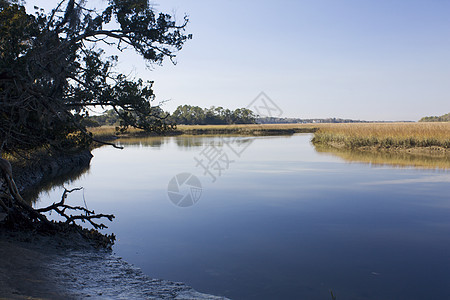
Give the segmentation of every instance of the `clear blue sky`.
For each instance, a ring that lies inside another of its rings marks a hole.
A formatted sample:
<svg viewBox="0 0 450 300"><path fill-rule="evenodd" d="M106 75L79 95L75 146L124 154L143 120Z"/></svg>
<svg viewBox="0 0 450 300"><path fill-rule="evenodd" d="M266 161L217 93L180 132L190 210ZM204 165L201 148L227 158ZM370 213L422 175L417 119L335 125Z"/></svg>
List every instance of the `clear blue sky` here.
<svg viewBox="0 0 450 300"><path fill-rule="evenodd" d="M285 117L315 118L334 117L371 120L417 120L424 115L439 115L450 112L450 1L427 0L297 0L261 1L163 0L155 1L157 10L176 14L180 22L186 12L191 18L187 30L195 36L178 55L178 63L175 67L168 61L161 67L157 66L150 70L146 69L141 59L129 53L123 57L119 67L125 72L133 72L136 76L155 81L154 89L158 100L171 100L163 106L165 110L173 111L178 105L187 104L204 107L221 106L230 108L245 107L263 90L282 110ZM33 5L35 1L28 0L28 4Z"/></svg>

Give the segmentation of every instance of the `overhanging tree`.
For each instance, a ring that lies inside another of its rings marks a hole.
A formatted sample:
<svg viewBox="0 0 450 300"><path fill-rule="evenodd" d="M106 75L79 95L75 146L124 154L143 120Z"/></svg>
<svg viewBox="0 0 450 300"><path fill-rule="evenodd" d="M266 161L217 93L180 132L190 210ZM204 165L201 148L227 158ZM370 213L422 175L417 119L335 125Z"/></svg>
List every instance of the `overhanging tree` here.
<svg viewBox="0 0 450 300"><path fill-rule="evenodd" d="M121 51L132 49L142 56L144 60L150 64L161 64L166 57L173 61L176 53L191 36L184 33L188 21L186 17L181 24L177 24L170 15L162 13L157 14L149 5L148 0L110 0L104 11L95 11L87 8L84 0L63 0L48 16L38 9L34 15L27 14L24 7L15 1L0 0L0 123L0 140L4 151L11 152L46 145L57 148L86 144L92 139L82 124L81 120L89 114L89 108L95 106L112 107L121 118L123 126L132 126L146 130L161 131L168 126L159 115L160 110L150 104L153 99L152 82L132 79L115 71L114 67L119 58L115 56L106 57L102 46L115 47Z"/></svg>
<svg viewBox="0 0 450 300"><path fill-rule="evenodd" d="M161 64L165 58L174 61L176 53L191 36L184 32L188 21L187 17L180 23L175 22L173 17L164 13L156 13L147 0L108 0L105 9L98 11L87 7L88 1L78 0L63 0L48 14L35 6L35 14L27 13L22 3L16 0L0 0L0 152L16 153L42 147L54 150L61 150L85 147L94 139L83 125L83 119L89 115L90 108L98 106L112 108L120 117L122 127L132 126L146 130L160 132L170 127L165 121L158 106L153 106L154 95L151 81L135 80L117 72L114 68L119 59L118 55L106 57L108 47L114 47L122 52L129 50L137 52L149 64ZM7 167L2 167L3 176L8 175ZM31 219L39 218L33 213L28 213ZM3 161L1 165L8 165Z"/></svg>

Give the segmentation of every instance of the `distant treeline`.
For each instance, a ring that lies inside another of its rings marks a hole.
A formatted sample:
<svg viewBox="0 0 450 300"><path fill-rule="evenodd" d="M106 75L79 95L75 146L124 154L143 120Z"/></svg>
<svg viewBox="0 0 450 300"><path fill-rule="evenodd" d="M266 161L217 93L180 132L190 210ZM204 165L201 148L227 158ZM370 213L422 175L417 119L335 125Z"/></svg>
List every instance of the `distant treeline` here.
<svg viewBox="0 0 450 300"><path fill-rule="evenodd" d="M234 110L226 109L222 107L200 108L202 107L187 105L177 106L177 109L171 114L162 110L158 113L167 123L189 125L217 125L240 124L255 124L257 116L250 110L246 108L239 108ZM118 125L120 121L119 118L114 110L108 110L101 115L89 117L86 121L86 126L91 127L96 127L106 125Z"/></svg>
<svg viewBox="0 0 450 300"><path fill-rule="evenodd" d="M201 108L197 106L184 105L178 107L169 117L171 121L177 124L194 125L216 125L223 124L221 125L232 124L252 124L256 123L256 116L253 111L246 108L240 108L233 110L225 109L221 107Z"/></svg>
<svg viewBox="0 0 450 300"><path fill-rule="evenodd" d="M424 117L419 120L419 122L450 122L450 113L440 116L432 116Z"/></svg>
<svg viewBox="0 0 450 300"><path fill-rule="evenodd" d="M261 118L257 118L257 123L262 124L283 124L306 123L369 123L369 121L356 120L346 119L336 118L314 119L310 119L290 118L268 117L259 117Z"/></svg>

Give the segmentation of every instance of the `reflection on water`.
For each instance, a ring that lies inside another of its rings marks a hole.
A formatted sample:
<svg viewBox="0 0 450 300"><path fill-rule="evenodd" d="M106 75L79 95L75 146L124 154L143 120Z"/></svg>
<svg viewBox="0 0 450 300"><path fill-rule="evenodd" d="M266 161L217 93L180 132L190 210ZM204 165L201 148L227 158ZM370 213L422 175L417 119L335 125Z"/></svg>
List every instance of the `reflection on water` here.
<svg viewBox="0 0 450 300"><path fill-rule="evenodd" d="M349 162L354 162L367 163L373 165L388 165L398 167L411 167L433 169L450 169L450 154L434 155L432 156L428 155L424 155L401 152L382 152L341 149L316 145L315 146L316 151L323 154L330 154L341 158Z"/></svg>
<svg viewBox="0 0 450 300"><path fill-rule="evenodd" d="M408 167L450 169L450 154L423 155L415 153L397 152L368 151L341 149L319 145L314 145L315 150L319 153L324 154L331 154L350 162L356 162L367 163L373 165L389 165L397 167ZM218 146L223 146L223 141L232 138L235 143L243 145L251 143L254 137L232 136L224 136L221 138L216 135L210 135L194 136L184 135L175 137L158 137L124 138L118 140L117 144L121 146L134 147L147 147L160 148L165 145L172 144L176 145L181 150L189 150L192 148L200 148L212 143Z"/></svg>
<svg viewBox="0 0 450 300"><path fill-rule="evenodd" d="M145 137L137 138L131 137L129 138L122 138L117 140L116 143L119 146L142 146L159 148L163 145L169 141L166 138L162 137Z"/></svg>
<svg viewBox="0 0 450 300"><path fill-rule="evenodd" d="M86 201L90 209L115 214L116 218L109 228L119 238L113 250L127 261L137 266L150 277L183 282L202 292L237 299L330 299L330 289L341 299L450 299L449 281L450 275L450 202L448 193L450 176L448 169L398 168L393 167L373 168L366 164L348 164L336 156L319 154L310 144L311 136L302 134L289 137L262 137L238 140L248 146L239 158L233 157L228 169L214 183L196 164L195 158L209 145L235 141L235 137L178 137L152 138L148 141L125 145L125 150L103 147L95 150L89 173L71 184L85 187ZM168 197L167 188L171 179L182 172L188 172L198 177L202 184L202 198L189 208L176 207ZM62 190L58 187L41 196L37 206L45 206L60 198ZM69 200L72 205L83 205L82 196L74 194Z"/></svg>
<svg viewBox="0 0 450 300"><path fill-rule="evenodd" d="M149 147L160 148L165 145L174 143L180 150L188 150L192 148L199 148L204 146L212 142L216 145L220 146L223 145L223 141L227 139L232 139L238 144L243 144L250 143L255 137L241 136L234 136L230 135L221 137L216 135L203 135L199 136L181 135L183 136L169 137L154 137L132 138L124 138L117 140L117 145L121 146L138 147Z"/></svg>
<svg viewBox="0 0 450 300"><path fill-rule="evenodd" d="M35 203L38 198L40 194L48 192L53 189L53 187L57 186L70 185L74 182L80 179L83 175L88 173L90 168L90 164L86 166L75 166L62 175L56 177L52 177L48 178L44 177L42 181L37 185L30 188L22 192L23 198L30 203Z"/></svg>

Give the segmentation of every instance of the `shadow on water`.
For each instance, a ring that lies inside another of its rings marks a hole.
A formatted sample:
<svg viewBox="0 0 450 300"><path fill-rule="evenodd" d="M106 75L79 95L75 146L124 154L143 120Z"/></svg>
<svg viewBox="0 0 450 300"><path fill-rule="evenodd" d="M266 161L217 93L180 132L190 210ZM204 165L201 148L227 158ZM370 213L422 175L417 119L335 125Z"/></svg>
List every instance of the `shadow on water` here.
<svg viewBox="0 0 450 300"><path fill-rule="evenodd" d="M400 152L383 152L367 151L343 149L338 149L338 148L314 145L316 151L321 154L326 154L336 156L348 162L363 163L378 166L383 166L387 165L402 168L406 168L410 167L426 169L450 169L450 155L446 154L434 155L425 155Z"/></svg>

